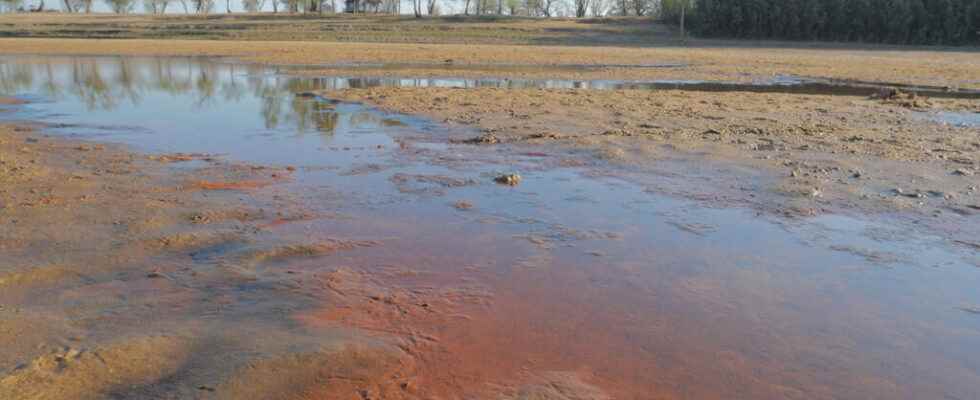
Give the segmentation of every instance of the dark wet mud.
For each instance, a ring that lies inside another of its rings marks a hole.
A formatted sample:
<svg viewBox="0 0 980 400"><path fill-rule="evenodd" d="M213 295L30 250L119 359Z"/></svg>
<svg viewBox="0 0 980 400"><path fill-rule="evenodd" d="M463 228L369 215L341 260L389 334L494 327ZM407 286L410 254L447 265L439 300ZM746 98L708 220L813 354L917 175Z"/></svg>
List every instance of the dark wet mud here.
<svg viewBox="0 0 980 400"><path fill-rule="evenodd" d="M149 243L166 251L150 253L129 249L127 260L105 272L86 269L87 245L45 247L43 237L7 238L22 245L0 249L1 316L19 329L42 331L37 340L17 339L14 346L26 350L0 353L0 393L10 398L300 398L709 399L980 398L980 319L970 311L980 305L978 250L902 223L900 215L872 219L835 215L787 219L705 198L663 194L657 187L700 186L709 181L638 173L557 148L462 143L476 132L304 94L352 84L347 78L301 78L274 74L262 67L181 58L32 58L30 62L2 60L0 89L28 103L4 105L3 121L33 121L49 140L79 139L122 144L172 168L181 190L219 199L229 207L179 213L194 230L173 232ZM21 266L14 260L52 257L74 268ZM152 219L121 224L134 232L154 232ZM520 176L512 185L494 182L501 176ZM115 342L108 331L125 332ZM109 365L112 375L94 373Z"/></svg>
<svg viewBox="0 0 980 400"><path fill-rule="evenodd" d="M546 67L510 65L397 64L321 65L321 67L350 72L351 76L324 78L323 86L330 89L390 87L507 88L515 89L534 88L565 89L618 90L628 89L641 90L677 90L717 92L783 93L808 95L874 96L883 90L896 89L909 93L937 98L966 99L980 99L980 91L968 89L882 82L873 82L787 75L756 77L747 82L734 82L695 80L654 80L650 81L604 80L539 79L503 77L499 78L447 78L433 77L425 78L371 77L357 76L360 71L383 72L387 73L405 70L444 71L448 74L470 71L492 71L506 77L506 73L539 73L547 71L579 70L586 71L607 68L685 68L683 64L615 65L559 65ZM309 67L296 67L300 71ZM288 67L282 72L290 72Z"/></svg>

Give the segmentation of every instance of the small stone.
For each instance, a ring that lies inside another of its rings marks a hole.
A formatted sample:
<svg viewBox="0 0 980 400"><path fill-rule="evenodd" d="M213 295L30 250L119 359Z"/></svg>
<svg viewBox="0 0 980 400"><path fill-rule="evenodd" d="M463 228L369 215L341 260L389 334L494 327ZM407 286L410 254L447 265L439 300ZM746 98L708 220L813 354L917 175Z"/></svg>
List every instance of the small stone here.
<svg viewBox="0 0 980 400"><path fill-rule="evenodd" d="M518 185L521 182L522 178L519 174L505 174L497 177L494 180L496 183L505 185L514 186Z"/></svg>
<svg viewBox="0 0 980 400"><path fill-rule="evenodd" d="M472 144L496 144L501 142L493 133L485 133L475 138L467 139L462 141L463 143Z"/></svg>
<svg viewBox="0 0 980 400"><path fill-rule="evenodd" d="M161 272L158 270L154 270L147 274L148 279L149 278L166 278L166 275Z"/></svg>
<svg viewBox="0 0 980 400"><path fill-rule="evenodd" d="M964 176L973 176L974 172L970 170L964 169L958 169L952 172L953 175Z"/></svg>

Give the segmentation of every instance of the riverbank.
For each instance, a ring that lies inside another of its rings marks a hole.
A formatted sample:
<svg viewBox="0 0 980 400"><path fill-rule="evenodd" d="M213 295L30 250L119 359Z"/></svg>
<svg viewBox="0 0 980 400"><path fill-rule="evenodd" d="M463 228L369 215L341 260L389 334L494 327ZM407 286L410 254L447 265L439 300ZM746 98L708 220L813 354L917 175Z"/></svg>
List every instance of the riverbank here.
<svg viewBox="0 0 980 400"><path fill-rule="evenodd" d="M696 80L741 82L766 81L782 75L968 89L980 88L975 72L980 66L979 53L954 49L850 48L828 48L743 46L736 42L694 47L625 47L613 43L603 46L560 46L469 44L410 44L280 41L122 39L116 40L71 39L0 39L0 51L7 54L211 56L232 58L271 65L290 65L288 70L308 75L322 75L339 71L349 75L378 75L464 77L526 77L560 79ZM408 64L398 72L369 66L343 67L349 65ZM524 66L510 72L499 64Z"/></svg>

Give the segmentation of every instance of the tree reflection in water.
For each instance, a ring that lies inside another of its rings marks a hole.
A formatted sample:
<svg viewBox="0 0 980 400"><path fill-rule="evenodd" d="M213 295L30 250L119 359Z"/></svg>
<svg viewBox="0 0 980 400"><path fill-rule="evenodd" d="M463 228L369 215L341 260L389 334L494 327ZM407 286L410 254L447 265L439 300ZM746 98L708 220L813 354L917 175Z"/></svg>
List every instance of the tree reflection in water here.
<svg viewBox="0 0 980 400"><path fill-rule="evenodd" d="M3 94L36 93L55 101L71 97L85 105L89 111L111 111L123 104L139 105L145 96L152 92L190 97L193 101L187 106L196 109L214 108L229 103L239 103L247 99L256 99L261 108L254 111L262 116L266 128L273 129L283 126L293 126L298 133L317 132L323 135L333 135L339 119L332 104L296 94L306 92L347 87L351 86L349 80L342 78L300 78L275 74L268 67L251 64L238 64L200 57L12 57L0 58L0 90ZM359 120L380 118L375 114L363 113L351 117Z"/></svg>

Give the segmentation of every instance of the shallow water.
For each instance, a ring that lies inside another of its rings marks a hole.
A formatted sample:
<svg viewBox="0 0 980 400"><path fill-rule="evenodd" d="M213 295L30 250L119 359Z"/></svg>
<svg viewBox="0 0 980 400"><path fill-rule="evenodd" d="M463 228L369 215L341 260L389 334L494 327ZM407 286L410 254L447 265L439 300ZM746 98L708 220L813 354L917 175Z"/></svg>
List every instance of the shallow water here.
<svg viewBox="0 0 980 400"><path fill-rule="evenodd" d="M920 117L932 121L959 127L980 127L980 112L956 112L942 111L940 112L920 112L916 114Z"/></svg>
<svg viewBox="0 0 980 400"><path fill-rule="evenodd" d="M980 305L978 252L899 224L835 216L787 221L736 208L715 208L648 190L663 179L599 165L568 167L573 156L552 148L528 149L451 144L448 138L473 136L417 117L387 114L366 107L299 95L314 90L372 84L481 86L480 81L380 80L342 78L299 78L275 74L268 68L199 58L51 57L0 58L0 93L33 101L0 116L8 120L35 120L50 124L48 132L127 144L140 151L213 153L231 161L299 167L292 181L268 189L294 197L314 215L344 216L298 221L273 227L271 237L336 237L378 241L381 245L313 259L288 260L259 269L255 282L239 286L242 312L284 295L267 282L277 282L286 271L314 271L343 265L378 274L387 266L401 266L419 272L395 283L409 288L477 286L490 297L485 304L465 309L471 318L433 327L452 356L432 374L480 386L516 370L589 371L600 386L618 398L650 398L653 393L669 398L980 398L980 317L967 311ZM237 250L231 246L195 253L194 262L209 265ZM493 184L494 175L518 171L525 178L517 188ZM293 304L301 316L332 305ZM451 206L459 200L473 205L465 211Z"/></svg>

